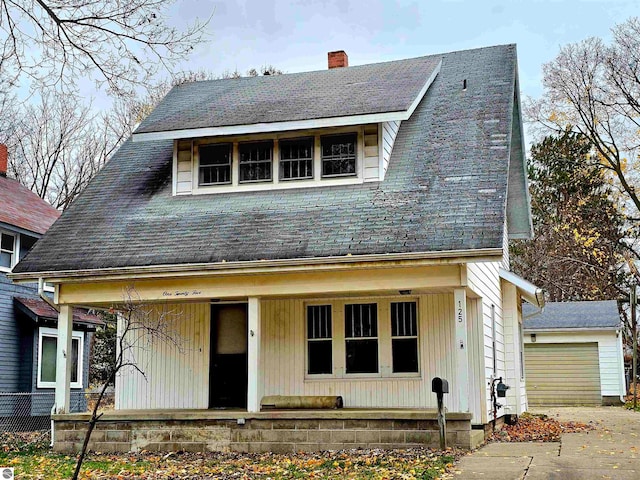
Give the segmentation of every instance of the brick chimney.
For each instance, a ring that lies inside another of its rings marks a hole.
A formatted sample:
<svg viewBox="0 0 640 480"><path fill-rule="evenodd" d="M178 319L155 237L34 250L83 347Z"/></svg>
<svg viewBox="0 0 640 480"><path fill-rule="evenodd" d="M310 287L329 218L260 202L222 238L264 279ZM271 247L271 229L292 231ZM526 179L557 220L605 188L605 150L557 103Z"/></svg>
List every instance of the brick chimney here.
<svg viewBox="0 0 640 480"><path fill-rule="evenodd" d="M0 176L2 176L6 177L7 173L8 161L8 150L6 145L0 143Z"/></svg>
<svg viewBox="0 0 640 480"><path fill-rule="evenodd" d="M338 51L328 52L328 68L330 69L337 68L348 67L348 57L345 51L342 50Z"/></svg>

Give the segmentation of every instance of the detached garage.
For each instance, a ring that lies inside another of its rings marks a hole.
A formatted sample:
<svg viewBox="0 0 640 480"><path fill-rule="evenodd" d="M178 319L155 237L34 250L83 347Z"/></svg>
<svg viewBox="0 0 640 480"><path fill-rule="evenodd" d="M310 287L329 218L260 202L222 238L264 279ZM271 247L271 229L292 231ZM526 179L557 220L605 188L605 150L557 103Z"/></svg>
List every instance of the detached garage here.
<svg viewBox="0 0 640 480"><path fill-rule="evenodd" d="M542 313L528 305L523 306L525 369L527 397L530 406L553 405L595 405L620 403L625 393L624 372L620 320L616 301L599 301L595 302L549 302Z"/></svg>

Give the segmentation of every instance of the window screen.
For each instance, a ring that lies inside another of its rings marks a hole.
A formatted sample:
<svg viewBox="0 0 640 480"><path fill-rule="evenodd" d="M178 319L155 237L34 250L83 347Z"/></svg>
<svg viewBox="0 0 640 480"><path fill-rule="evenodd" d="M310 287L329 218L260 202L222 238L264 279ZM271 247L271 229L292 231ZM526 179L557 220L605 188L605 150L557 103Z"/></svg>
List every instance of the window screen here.
<svg viewBox="0 0 640 480"><path fill-rule="evenodd" d="M391 316L393 373L401 373L418 372L418 353L417 306L416 302L391 302L390 307Z"/></svg>
<svg viewBox="0 0 640 480"><path fill-rule="evenodd" d="M332 374L332 324L331 305L313 305L307 307L307 320L308 374Z"/></svg>
<svg viewBox="0 0 640 480"><path fill-rule="evenodd" d="M346 364L346 373L378 373L378 336L377 303L369 303L367 304L349 304L345 305L345 330Z"/></svg>

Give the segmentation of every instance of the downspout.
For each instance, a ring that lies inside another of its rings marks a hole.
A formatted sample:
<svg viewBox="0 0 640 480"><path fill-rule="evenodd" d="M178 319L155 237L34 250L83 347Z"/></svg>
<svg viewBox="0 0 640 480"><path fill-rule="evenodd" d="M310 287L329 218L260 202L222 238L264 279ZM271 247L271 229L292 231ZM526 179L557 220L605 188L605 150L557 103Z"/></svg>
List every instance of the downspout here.
<svg viewBox="0 0 640 480"><path fill-rule="evenodd" d="M59 308L44 291L45 279L39 276L38 281L38 294L42 300L43 300L49 305L56 311L59 312Z"/></svg>

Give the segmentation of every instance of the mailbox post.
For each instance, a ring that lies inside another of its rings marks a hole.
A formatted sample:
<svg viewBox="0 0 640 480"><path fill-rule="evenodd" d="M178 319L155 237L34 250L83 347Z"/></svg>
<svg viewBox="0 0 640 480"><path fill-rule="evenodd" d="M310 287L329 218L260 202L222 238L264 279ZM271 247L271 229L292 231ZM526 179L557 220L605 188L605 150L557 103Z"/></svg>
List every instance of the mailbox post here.
<svg viewBox="0 0 640 480"><path fill-rule="evenodd" d="M432 392L437 394L438 415L437 419L440 433L440 449L446 449L446 424L445 413L443 403L443 396L445 393L449 393L449 388L448 381L439 377L434 377L432 380Z"/></svg>

